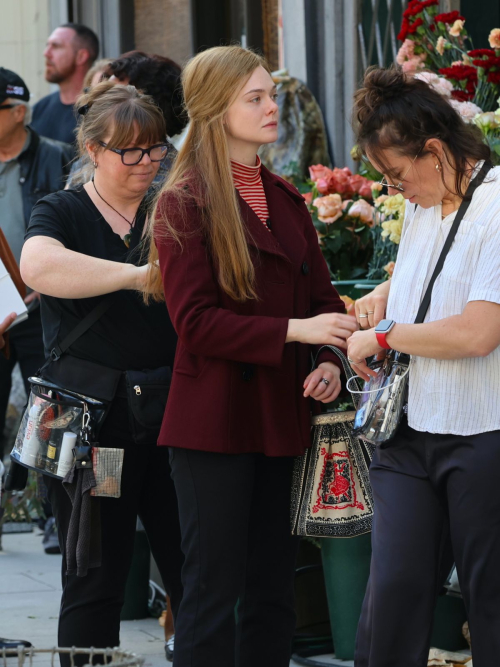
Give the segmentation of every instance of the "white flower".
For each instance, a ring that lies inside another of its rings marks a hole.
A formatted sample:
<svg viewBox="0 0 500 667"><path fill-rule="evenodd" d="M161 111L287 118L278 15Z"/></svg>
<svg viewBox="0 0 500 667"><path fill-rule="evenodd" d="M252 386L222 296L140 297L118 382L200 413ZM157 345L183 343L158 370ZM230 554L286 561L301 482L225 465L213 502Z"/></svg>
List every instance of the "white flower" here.
<svg viewBox="0 0 500 667"><path fill-rule="evenodd" d="M449 81L443 77L441 77L436 74L432 72L420 72L415 75L415 78L425 81L428 85L441 95L446 98L450 98L453 90L453 84Z"/></svg>
<svg viewBox="0 0 500 667"><path fill-rule="evenodd" d="M466 123L470 123L475 122L475 119L478 114L482 114L482 110L478 106L471 102L467 101L463 102L451 99L449 102L451 106L455 109Z"/></svg>

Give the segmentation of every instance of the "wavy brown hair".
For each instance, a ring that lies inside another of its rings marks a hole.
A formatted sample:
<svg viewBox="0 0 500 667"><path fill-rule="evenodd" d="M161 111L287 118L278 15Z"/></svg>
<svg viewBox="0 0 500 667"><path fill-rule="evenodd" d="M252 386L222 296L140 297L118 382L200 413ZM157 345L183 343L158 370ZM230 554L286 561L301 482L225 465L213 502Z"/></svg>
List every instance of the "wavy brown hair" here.
<svg viewBox="0 0 500 667"><path fill-rule="evenodd" d="M226 112L254 71L260 66L270 72L267 62L255 53L237 46L212 47L200 53L190 60L183 71L182 80L185 105L190 121L188 133L167 181L160 193L159 200L165 195L184 211L190 200L198 205L202 215L202 231L206 237L221 288L237 302L257 298L254 286L255 273L248 246L247 238L233 181L224 122ZM149 230L150 240L149 262L153 265L159 257L153 237L173 238L182 245L182 230L175 227L164 208L157 205L155 219ZM157 300L163 299L163 287L159 271L151 270L145 294ZM181 187L193 183L193 178L196 183L195 189Z"/></svg>
<svg viewBox="0 0 500 667"><path fill-rule="evenodd" d="M383 151L390 148L407 157L424 156L432 152L424 147L428 139L437 138L443 143L446 160L455 173L454 194L464 198L467 183L475 161L490 159L490 149L483 142L479 128L464 122L459 114L446 99L424 81L405 74L401 69L394 66L386 69L373 67L366 72L362 88L356 92L354 111L358 148L363 153L369 152L389 174L390 168L384 164Z"/></svg>

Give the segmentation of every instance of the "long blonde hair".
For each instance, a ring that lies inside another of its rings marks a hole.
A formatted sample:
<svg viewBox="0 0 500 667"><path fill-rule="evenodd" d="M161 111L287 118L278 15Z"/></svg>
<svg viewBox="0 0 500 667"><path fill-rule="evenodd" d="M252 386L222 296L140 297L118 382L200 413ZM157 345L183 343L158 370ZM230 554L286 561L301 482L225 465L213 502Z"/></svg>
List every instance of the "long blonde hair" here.
<svg viewBox="0 0 500 667"><path fill-rule="evenodd" d="M188 133L167 181L158 198L167 193L175 198L181 209L185 209L186 198L195 197L202 213L202 225L217 273L220 286L233 300L240 301L256 298L254 266L252 262L232 176L229 152L224 124L225 114L238 93L255 70L261 65L270 73L269 67L264 59L255 53L237 46L213 47L200 53L190 60L183 71L182 80L185 104L190 121ZM155 215L149 231L150 237L149 263L154 264L159 257L153 237L170 237L182 244L182 233L170 221L167 215ZM146 291L152 298L159 300L163 298L163 288L159 271L151 270ZM190 192L180 186L192 180L194 174L197 192Z"/></svg>

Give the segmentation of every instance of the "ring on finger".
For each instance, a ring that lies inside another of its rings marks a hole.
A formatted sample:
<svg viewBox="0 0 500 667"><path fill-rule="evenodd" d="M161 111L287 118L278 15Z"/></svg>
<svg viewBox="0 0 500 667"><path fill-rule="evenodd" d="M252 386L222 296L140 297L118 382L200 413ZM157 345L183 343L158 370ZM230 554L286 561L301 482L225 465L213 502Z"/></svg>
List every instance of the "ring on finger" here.
<svg viewBox="0 0 500 667"><path fill-rule="evenodd" d="M321 382L323 382L327 387L330 383L331 382L327 379L323 377L321 380Z"/></svg>
<svg viewBox="0 0 500 667"><path fill-rule="evenodd" d="M368 314L361 314L360 313L359 318L368 318Z"/></svg>
<svg viewBox="0 0 500 667"><path fill-rule="evenodd" d="M367 311L368 313L368 315L373 314L374 314L374 311Z"/></svg>
<svg viewBox="0 0 500 667"><path fill-rule="evenodd" d="M361 360L357 360L359 361L354 360L349 357L347 357L348 360L351 364L356 365L357 365L363 361Z"/></svg>

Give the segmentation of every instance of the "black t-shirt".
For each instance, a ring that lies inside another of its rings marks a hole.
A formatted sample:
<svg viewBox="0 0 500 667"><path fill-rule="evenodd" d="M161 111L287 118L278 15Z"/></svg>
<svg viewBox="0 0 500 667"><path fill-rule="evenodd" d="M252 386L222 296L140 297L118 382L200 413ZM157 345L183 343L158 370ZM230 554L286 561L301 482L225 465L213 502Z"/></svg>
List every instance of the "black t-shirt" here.
<svg viewBox="0 0 500 667"><path fill-rule="evenodd" d="M164 303L153 303L145 305L140 294L132 290L122 290L117 292L110 308L90 329L71 346L69 353L74 356L120 370L134 370L153 369L163 366L172 366L175 352L176 336ZM129 250L103 218L84 189L55 192L43 198L34 206L25 239L35 236L46 236L57 240L70 250L103 259L140 265L148 261L141 257L141 239L146 217L141 208L134 226ZM105 296L80 299L62 299L44 295L40 298L45 350L47 355L56 343L61 343L67 335Z"/></svg>
<svg viewBox="0 0 500 667"><path fill-rule="evenodd" d="M67 105L62 103L60 99L59 92L55 92L46 96L34 105L33 109L31 125L39 135L74 145L76 139L75 130L77 124L77 120L74 109L72 104Z"/></svg>

